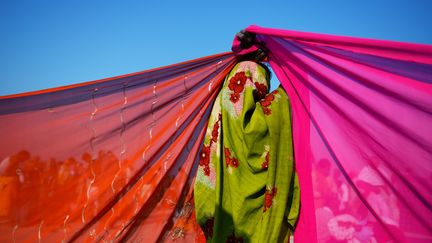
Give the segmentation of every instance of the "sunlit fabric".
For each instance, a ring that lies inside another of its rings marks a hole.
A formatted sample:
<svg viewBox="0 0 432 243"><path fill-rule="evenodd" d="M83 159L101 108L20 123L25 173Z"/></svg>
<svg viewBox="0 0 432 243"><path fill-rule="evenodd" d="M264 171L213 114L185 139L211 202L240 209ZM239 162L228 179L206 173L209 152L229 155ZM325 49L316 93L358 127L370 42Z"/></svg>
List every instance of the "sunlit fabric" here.
<svg viewBox="0 0 432 243"><path fill-rule="evenodd" d="M257 38L263 42L270 53L270 64L278 78L287 91L292 104L295 159L301 187L301 208L300 219L295 232L295 242L432 242L432 46L297 32L269 29L252 26L246 29L257 34Z"/></svg>
<svg viewBox="0 0 432 243"><path fill-rule="evenodd" d="M165 238L181 237L181 232L172 229L175 221L182 217L189 217L194 208L190 196L196 165L196 159L213 101L224 78L234 64L233 54L226 53L144 72L44 91L4 97L0 101L0 133L2 137L0 148L0 242L29 242L92 241L130 240L136 242L151 242Z"/></svg>
<svg viewBox="0 0 432 243"><path fill-rule="evenodd" d="M37 92L0 97L0 242L118 241L149 242L161 241L190 242L203 239L203 233L196 224L192 187L199 161L200 150L209 115L224 79L236 62L233 53L225 53L134 74ZM250 26L248 30L257 34L257 38L269 52L269 63L287 92L291 103L294 155L301 191L301 211L294 238L296 242L432 242L432 114L432 46L424 45L287 31ZM249 50L237 50L234 45L233 50L245 53Z"/></svg>
<svg viewBox="0 0 432 243"><path fill-rule="evenodd" d="M223 86L214 104L210 117L200 156L199 166L196 176L194 190L196 220L204 233L208 242L259 242L287 242L297 221L299 213L300 189L294 167L289 100L286 93L282 87L268 93L270 74L264 66L252 61L244 61L237 64L228 75Z"/></svg>

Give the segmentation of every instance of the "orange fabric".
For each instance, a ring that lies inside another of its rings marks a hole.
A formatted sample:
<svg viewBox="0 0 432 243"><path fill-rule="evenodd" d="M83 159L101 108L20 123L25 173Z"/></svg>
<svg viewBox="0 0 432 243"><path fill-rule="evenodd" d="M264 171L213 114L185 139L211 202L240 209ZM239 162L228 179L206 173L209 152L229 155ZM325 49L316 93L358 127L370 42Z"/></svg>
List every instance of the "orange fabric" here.
<svg viewBox="0 0 432 243"><path fill-rule="evenodd" d="M0 97L0 133L3 137L0 143L0 242L70 241L89 242L104 240L112 241L127 240L148 242L179 239L194 239L200 228L195 225L191 186L197 165L195 156L199 149L212 103L225 76L236 61L231 53L224 53L152 70L69 86L8 96Z"/></svg>

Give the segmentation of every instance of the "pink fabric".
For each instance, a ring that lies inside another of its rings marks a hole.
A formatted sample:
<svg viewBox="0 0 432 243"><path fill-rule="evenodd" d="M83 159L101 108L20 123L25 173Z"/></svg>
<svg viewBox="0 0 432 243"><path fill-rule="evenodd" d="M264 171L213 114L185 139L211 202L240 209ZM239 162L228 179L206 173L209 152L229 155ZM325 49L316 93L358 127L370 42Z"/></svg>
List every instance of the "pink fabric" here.
<svg viewBox="0 0 432 243"><path fill-rule="evenodd" d="M280 81L287 91L291 100L293 112L293 129L296 164L299 175L302 204L300 218L295 234L295 242L332 242L336 241L363 242L432 242L432 84L432 46L425 45L297 32L249 26L246 30L256 33L259 40L264 42L269 52L269 62Z"/></svg>
<svg viewBox="0 0 432 243"><path fill-rule="evenodd" d="M104 241L190 241L203 238L194 221L192 184L198 162L198 154L210 110L224 78L236 61L230 52L151 70L112 78L36 92L0 97L0 238L0 242L73 241L85 242ZM432 46L277 30L251 26L246 29L255 33L269 51L269 62L291 99L295 156L301 187L301 211L294 242L432 242L432 127ZM257 49L255 45L249 50L232 49L244 54Z"/></svg>
<svg viewBox="0 0 432 243"><path fill-rule="evenodd" d="M250 47L246 49L242 49L241 47L241 43L238 37L236 36L233 41L231 50L237 55L244 55L255 51L258 50L258 46L255 44Z"/></svg>

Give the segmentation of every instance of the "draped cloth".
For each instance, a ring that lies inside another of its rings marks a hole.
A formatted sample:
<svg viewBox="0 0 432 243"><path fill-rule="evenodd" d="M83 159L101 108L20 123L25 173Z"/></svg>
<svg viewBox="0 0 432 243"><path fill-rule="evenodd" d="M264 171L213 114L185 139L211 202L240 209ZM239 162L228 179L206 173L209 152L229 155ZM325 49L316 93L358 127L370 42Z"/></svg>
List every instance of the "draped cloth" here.
<svg viewBox="0 0 432 243"><path fill-rule="evenodd" d="M203 230L208 242L287 242L290 230L294 228L299 212L299 193L293 158L289 100L283 88L279 88L268 94L269 80L269 74L263 66L251 61L244 61L237 64L227 77L221 91L215 101L209 120L196 178L194 191L196 214L196 220Z"/></svg>
<svg viewBox="0 0 432 243"><path fill-rule="evenodd" d="M225 53L143 72L65 87L31 93L2 97L0 108L0 129L2 136L0 150L1 199L0 204L0 242L75 241L79 242L112 241L152 242L180 238L184 234L174 226L176 220L190 217L193 212L192 184L198 161L196 155L201 146L202 137L213 102L226 75L235 63L233 53Z"/></svg>
<svg viewBox="0 0 432 243"><path fill-rule="evenodd" d="M237 61L232 53L224 53L178 64L128 75L36 92L0 97L0 241L118 241L192 241L203 234L195 222L193 184L199 165L200 153L209 115L224 79ZM432 46L425 45L288 31L250 26L247 30L257 34L257 39L269 53L269 64L286 91L291 104L294 157L301 191L301 209L294 235L295 242L430 242L432 238L432 127Z"/></svg>
<svg viewBox="0 0 432 243"><path fill-rule="evenodd" d="M315 34L269 29L252 26L246 30L256 33L270 53L270 65L287 91L292 105L295 158L300 181L302 209L300 215L300 220L295 233L295 240L301 242L351 241L376 242L427 242L432 240L432 126L432 46L414 44Z"/></svg>

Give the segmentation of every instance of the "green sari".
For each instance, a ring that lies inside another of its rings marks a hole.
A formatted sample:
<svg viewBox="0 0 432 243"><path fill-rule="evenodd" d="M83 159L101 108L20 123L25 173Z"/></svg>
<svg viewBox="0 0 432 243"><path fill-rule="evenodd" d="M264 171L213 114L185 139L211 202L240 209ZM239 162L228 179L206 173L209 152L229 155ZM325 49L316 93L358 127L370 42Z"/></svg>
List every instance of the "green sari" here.
<svg viewBox="0 0 432 243"><path fill-rule="evenodd" d="M291 127L290 107L287 95L281 87L268 94L269 80L269 74L264 67L254 62L246 61L237 64L226 78L224 85L216 100L209 120L196 178L194 192L197 222L201 227L208 242L287 242L290 234L293 230L298 217L300 192L294 166Z"/></svg>

